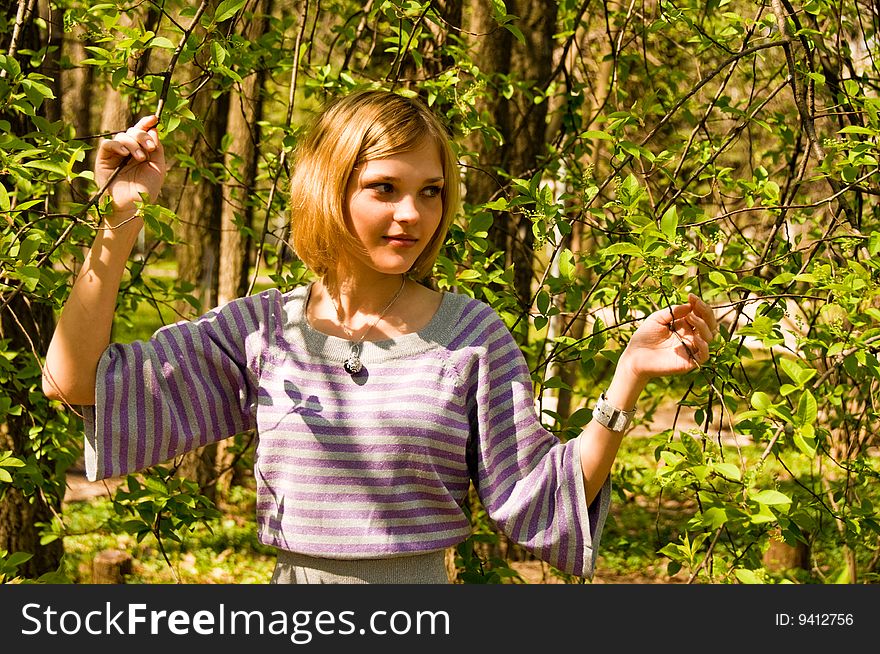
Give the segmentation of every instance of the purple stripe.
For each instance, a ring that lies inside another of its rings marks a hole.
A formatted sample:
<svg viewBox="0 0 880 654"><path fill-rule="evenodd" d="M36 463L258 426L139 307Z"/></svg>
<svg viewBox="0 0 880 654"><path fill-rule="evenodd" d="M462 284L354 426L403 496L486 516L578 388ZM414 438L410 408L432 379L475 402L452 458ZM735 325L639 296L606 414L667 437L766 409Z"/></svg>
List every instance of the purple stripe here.
<svg viewBox="0 0 880 654"><path fill-rule="evenodd" d="M294 448L299 451L316 452L325 452L331 454L347 453L356 455L367 454L387 454L392 457L400 454L402 444L393 442L383 443L324 442L313 440L308 441L297 439L294 434L286 434L287 440L271 440L265 445L261 443L261 457L268 461L273 461L280 457L289 455ZM456 462L461 452L451 452L432 447L426 444L410 446L417 449L418 453ZM463 434L459 449L463 450L465 446L465 439ZM370 437L362 432L354 435Z"/></svg>
<svg viewBox="0 0 880 654"><path fill-rule="evenodd" d="M185 413L185 407L183 406L184 396L178 387L175 374L177 369L171 362L175 360L179 362L183 360L181 356L169 356L169 350L176 349L173 343L169 343L167 338L156 339L155 344L157 358L161 367L161 376L167 385L168 391L164 396L165 404L169 409L172 423L169 429L166 456L173 456L179 452L192 450L192 434L190 429L184 429L187 421L180 413ZM167 372L164 365L167 361L172 369ZM183 436L183 449L181 449L181 436Z"/></svg>
<svg viewBox="0 0 880 654"><path fill-rule="evenodd" d="M219 417L217 403L212 390L221 388L216 366L208 366L206 371L202 363L206 360L211 363L216 362L212 352L214 346L209 338L202 332L200 336L200 342L197 347L194 339L193 330L184 329L179 332L188 356L186 361L187 367L185 378L189 395L188 400L199 423L200 432L198 440L194 445L198 447L206 444L210 436L220 430L213 422ZM200 389L195 387L196 380L205 380ZM202 405L202 395L207 406ZM220 402L226 407L229 402ZM221 363L224 359L218 358Z"/></svg>
<svg viewBox="0 0 880 654"><path fill-rule="evenodd" d="M169 346L177 357L174 368L175 372L182 377L182 381L185 387L185 395L177 396L176 401L180 403L185 415L192 414L197 422L195 435L191 424L188 420L181 424L186 426L186 451L190 451L200 445L201 436L207 433L208 426L204 418L204 413L198 410L198 395L194 386L194 381L190 373L197 369L197 359L193 352L185 352L180 346L175 338L168 338ZM181 329L181 337L185 338L184 334L187 330ZM193 436L199 436L198 442Z"/></svg>
<svg viewBox="0 0 880 654"><path fill-rule="evenodd" d="M442 492L448 490L442 481L435 476L429 477L413 474L399 474L395 476L379 477L366 477L358 474L344 475L326 475L314 474L308 475L300 471L297 477L297 482L301 484L320 484L326 486L325 490L329 493L331 488L341 487L350 488L356 485L365 486L373 489L392 488L403 485L411 485L420 487L420 492L424 492L429 488L438 492ZM284 480L290 471L282 469L274 471L262 471L264 480ZM345 471L357 472L358 468L349 468ZM370 467L364 466L363 470L369 471Z"/></svg>
<svg viewBox="0 0 880 654"><path fill-rule="evenodd" d="M457 418L429 412L402 410L393 414L381 405L361 404L354 406L349 403L347 412L339 411L329 411L327 406L318 411L308 407L283 405L279 402L261 406L261 422L265 423L272 419L283 418L290 415L290 419L308 425L309 430L317 434L338 433L340 429L350 429L360 433L387 430L404 430L403 433L425 433L433 435L441 435L448 432L430 427L443 428L468 432L469 426L464 416ZM411 424L407 425L393 424L380 424L373 427L359 427L357 423L395 421L408 420ZM353 422L346 428L340 423L345 421ZM381 412L373 412L372 407L381 407ZM285 430L293 428L285 425ZM297 414L296 418L290 414ZM285 404L290 400L284 400Z"/></svg>
<svg viewBox="0 0 880 654"><path fill-rule="evenodd" d="M241 396L253 397L252 384L247 369L247 362L243 360L235 360L220 355L219 360L221 370L224 374L222 379L219 374L212 376L212 381L216 384L215 388L220 396L223 408L224 424L223 433L216 436L213 440L218 440L243 430L245 424L249 423ZM215 343L214 347L219 347Z"/></svg>
<svg viewBox="0 0 880 654"><path fill-rule="evenodd" d="M264 386L281 385L285 382L293 384L297 388L307 388L311 391L331 391L335 393L348 393L362 395L369 393L379 393L387 389L411 392L418 390L421 394L439 391L446 393L450 392L450 384L442 378L443 371L439 370L429 378L421 375L401 375L394 369L385 369L379 364L371 364L370 385L362 390L350 380L339 382L311 377L304 374L314 367L297 361L291 365L278 367L264 372L261 378ZM418 384L418 388L413 390L413 384ZM431 381L432 377L437 377L437 381ZM426 376L430 371L424 371Z"/></svg>
<svg viewBox="0 0 880 654"><path fill-rule="evenodd" d="M211 354L206 356L209 362L219 362L219 369L215 366L208 366L209 378L211 382L210 389L216 392L219 399L224 420L222 425L214 424L215 433L209 437L203 438L203 442L214 442L240 431L245 420L242 414L240 401L235 389L246 389L250 387L247 376L242 374L239 366L243 367L245 363L233 360L226 356L215 353L217 349L223 350L225 355L224 344L216 342L217 332L206 332L200 335L201 344L204 351ZM213 416L219 418L215 404L213 408ZM213 403L214 393L209 393ZM219 375L222 371L224 379ZM233 414L233 407L237 410Z"/></svg>
<svg viewBox="0 0 880 654"><path fill-rule="evenodd" d="M103 440L102 447L99 452L104 473L104 477L111 477L117 474L112 461L112 444L114 433L112 426L112 410L115 400L114 388L117 376L116 369L120 362L117 352L119 348L113 347L109 354L108 370L106 376L110 383L104 383L105 401L97 403L101 411L101 421L103 425Z"/></svg>
<svg viewBox="0 0 880 654"><path fill-rule="evenodd" d="M352 521L364 519L369 520L403 519L408 518L425 518L427 509L421 507L402 509L382 509L376 508L354 509L349 507L329 505L325 508L313 509L297 506L295 502L284 507L284 516L286 520L292 517L305 518L319 518L338 519L333 514L339 514ZM464 517L462 510L459 506L431 507L430 515L438 515ZM257 511L277 511L277 505L272 498L257 504Z"/></svg>
<svg viewBox="0 0 880 654"><path fill-rule="evenodd" d="M447 492L433 493L429 492L424 489L403 492L396 494L378 494L374 492L346 492L330 494L324 489L312 491L296 489L296 500L314 500L326 502L343 500L357 502L374 502L378 501L388 504L406 503L416 501L420 502L431 501L448 502L451 494Z"/></svg>
<svg viewBox="0 0 880 654"><path fill-rule="evenodd" d="M514 440L509 447L504 450L508 456L496 455L492 461L486 464L487 469L494 469L487 490L489 494L494 493L495 489L510 477L518 478L530 474L534 467L541 465L543 458L549 456L549 449L545 449L546 442L538 441L530 443L528 449L521 443L517 444ZM504 461L510 456L507 466L501 470L497 467ZM534 466L528 467L528 462L534 462Z"/></svg>
<svg viewBox="0 0 880 654"><path fill-rule="evenodd" d="M128 456L128 446L130 433L130 405L123 404L120 408L120 418L119 416L120 427L125 433L119 435L118 439L119 443L119 452L118 461L123 468L127 468ZM126 398L131 397L129 389L130 384L136 387L138 375L137 377L132 374L130 356L123 356L121 371L122 375L121 384L121 397Z"/></svg>
<svg viewBox="0 0 880 654"><path fill-rule="evenodd" d="M161 365L154 348L151 356L154 379L154 390L152 400L154 423L154 438L152 439L153 447L150 464L155 464L165 460L165 454L169 445L171 428L165 424L165 408L167 404L163 398L161 381L160 377Z"/></svg>
<svg viewBox="0 0 880 654"><path fill-rule="evenodd" d="M283 307L286 303L290 301L290 293L286 294L282 294L276 289L270 289L265 292L264 307L265 316L267 317L267 323L270 316L274 318L273 331L271 335L266 330L266 338L263 346L268 346L270 338L276 343L281 344L285 342L284 335L283 335L285 323ZM301 347L296 349L301 352Z"/></svg>
<svg viewBox="0 0 880 654"><path fill-rule="evenodd" d="M224 349L228 350L231 356L234 360L242 362L246 360L246 354L243 342L239 343L238 340L243 338L249 332L244 329L243 322L239 314L239 303L233 302L226 305L223 310L218 312L216 322L213 326L219 342L222 342ZM234 324L234 330L230 324L230 317Z"/></svg>
<svg viewBox="0 0 880 654"><path fill-rule="evenodd" d="M551 484L556 481L555 475L551 475L552 479L545 478L540 502L537 502L536 510L529 521L529 536L539 545L548 546L548 536L552 536L555 531L560 531L565 528L565 522L556 522L557 518L555 508L561 508L558 504L554 504ZM563 511L557 520L565 520ZM543 530L541 526L542 520L544 525Z"/></svg>
<svg viewBox="0 0 880 654"><path fill-rule="evenodd" d="M136 442L135 465L137 470L145 468L145 448L147 428L146 409L146 404L151 398L146 398L146 374L137 377L139 389L137 396L143 398L143 401L136 403ZM133 344L132 350L135 357L135 369L145 371L145 353L141 341Z"/></svg>
<svg viewBox="0 0 880 654"><path fill-rule="evenodd" d="M488 320L495 325L499 323L506 328L493 309L481 301L469 298L464 305L461 316L457 322L456 336L450 340L449 350L458 350L481 338L485 332L478 330L476 326Z"/></svg>
<svg viewBox="0 0 880 654"><path fill-rule="evenodd" d="M511 349L506 352L498 356L493 356L491 360L491 370L489 370L488 379L491 383L490 388L497 388L498 384L507 384L516 379L521 371L518 366L512 366L505 370L502 375L496 372L503 367L507 367L521 357L522 353L517 349Z"/></svg>
<svg viewBox="0 0 880 654"><path fill-rule="evenodd" d="M462 465L450 466L437 463L433 461L419 462L411 460L403 461L385 461L357 460L350 461L337 461L333 462L337 469L399 472L403 470L414 470L423 472L434 473L441 476L448 476L459 477L466 473L466 468ZM268 463L291 466L285 471L290 473L293 466L321 465L326 466L328 462L322 459L317 459L292 455L272 454L260 457L264 466Z"/></svg>
<svg viewBox="0 0 880 654"><path fill-rule="evenodd" d="M387 536L422 534L433 534L446 532L451 528L461 526L461 520L451 521L434 521L426 524L416 523L401 525L373 524L370 529L358 525L334 527L323 525L315 526L296 524L295 529L297 534L328 536L359 537L376 536L380 535ZM282 523L288 522L284 519Z"/></svg>
<svg viewBox="0 0 880 654"><path fill-rule="evenodd" d="M466 433L455 436L450 440L440 440L441 436L451 437L451 434L445 434L426 432L422 439L426 443L406 444L393 442L387 443L376 442L363 431L345 432L333 431L332 434L340 436L340 440L336 442L318 441L312 438L302 439L294 438L294 434L286 432L272 437L262 437L259 448L264 455L267 449L276 449L283 452L292 448L322 452L329 450L348 453L371 452L394 454L399 453L401 447L408 447L417 448L419 453L424 453L445 458L456 457L459 453L431 447L435 441L444 442L460 450L464 448L467 437ZM364 437L364 441L359 443L350 441L351 436Z"/></svg>
<svg viewBox="0 0 880 654"><path fill-rule="evenodd" d="M571 526L565 504L564 489L561 485L561 480L557 474L553 474L548 483L552 481L558 490L553 497L554 505L559 516L558 521L549 519L552 517L548 515L548 520L549 527L547 531L551 541L556 540L558 543L558 561L557 566L561 569L566 569L568 565L568 549L570 537L570 528Z"/></svg>
<svg viewBox="0 0 880 654"><path fill-rule="evenodd" d="M373 454L386 455L393 459L401 460L410 452L416 455L438 458L445 466L450 464L464 466L463 458L468 435L463 429L456 434L426 430L408 430L404 427L389 429L359 429L333 430L325 427L319 430L293 424L290 429L260 442L261 456L271 461L286 461L285 457L299 453L312 460L311 453L367 455ZM445 444L448 448L439 447Z"/></svg>

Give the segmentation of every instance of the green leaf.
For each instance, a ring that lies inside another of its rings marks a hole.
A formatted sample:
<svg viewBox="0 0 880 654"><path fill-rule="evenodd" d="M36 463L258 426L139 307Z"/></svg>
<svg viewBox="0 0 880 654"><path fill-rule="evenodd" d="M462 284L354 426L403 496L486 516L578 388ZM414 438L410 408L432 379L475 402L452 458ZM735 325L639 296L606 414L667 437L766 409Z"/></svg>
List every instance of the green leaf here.
<svg viewBox="0 0 880 654"><path fill-rule="evenodd" d="M53 161L36 160L32 160L25 163L23 167L31 168L35 168L55 173L62 178L66 178L66 172L63 166Z"/></svg>
<svg viewBox="0 0 880 654"><path fill-rule="evenodd" d="M804 390L799 400L796 415L798 419L798 424L802 426L815 423L817 415L817 401L809 390Z"/></svg>
<svg viewBox="0 0 880 654"><path fill-rule="evenodd" d="M741 471L739 467L733 464L722 462L712 464L715 471L729 479L741 480Z"/></svg>
<svg viewBox="0 0 880 654"><path fill-rule="evenodd" d="M24 288L30 291L34 291L39 283L40 275L40 268L36 266L23 266L15 271L15 276L22 281Z"/></svg>
<svg viewBox="0 0 880 654"><path fill-rule="evenodd" d="M177 47L172 41L165 37L157 36L151 39L147 44L149 47L167 49L173 50Z"/></svg>
<svg viewBox="0 0 880 654"><path fill-rule="evenodd" d="M739 581L744 584L754 585L755 584L764 584L764 582L758 574L753 570L742 568L736 568L734 574Z"/></svg>
<svg viewBox="0 0 880 654"><path fill-rule="evenodd" d="M10 199L7 191L4 185L0 182L0 210L7 211L11 208Z"/></svg>
<svg viewBox="0 0 880 654"><path fill-rule="evenodd" d="M694 438L687 433L682 433L680 439L689 460L695 463L703 463L703 453L700 446Z"/></svg>
<svg viewBox="0 0 880 654"><path fill-rule="evenodd" d="M214 15L214 20L219 23L227 20L235 15L245 4L246 0L223 0L218 6Z"/></svg>
<svg viewBox="0 0 880 654"><path fill-rule="evenodd" d="M751 405L756 409L760 411L766 411L773 405L769 395L762 391L756 391L751 398Z"/></svg>
<svg viewBox="0 0 880 654"><path fill-rule="evenodd" d="M642 256L643 252L639 247L631 243L616 243L604 249L601 253L605 256L619 255Z"/></svg>
<svg viewBox="0 0 880 654"><path fill-rule="evenodd" d="M585 139L592 139L613 140L613 137L609 134L607 132L594 130L590 130L583 132L580 136Z"/></svg>
<svg viewBox="0 0 880 654"><path fill-rule="evenodd" d="M572 280L575 276L576 266L574 260L574 255L568 248L561 250L559 257L559 267L560 273L565 279Z"/></svg>
<svg viewBox="0 0 880 654"><path fill-rule="evenodd" d="M842 134L858 134L863 135L874 136L878 135L878 131L863 127L855 125L848 125L837 131L837 133Z"/></svg>
<svg viewBox="0 0 880 654"><path fill-rule="evenodd" d="M15 568L28 561L33 557L33 554L28 553L24 552L15 552L6 559L6 563Z"/></svg>
<svg viewBox="0 0 880 654"><path fill-rule="evenodd" d="M799 386L802 384L800 383L802 367L795 361L788 358L780 358L779 363L780 366L787 376Z"/></svg>
<svg viewBox="0 0 880 654"><path fill-rule="evenodd" d="M815 431L812 424L806 424L795 430L792 438L793 442L798 449L811 459L815 457L816 451Z"/></svg>
<svg viewBox="0 0 880 654"><path fill-rule="evenodd" d="M712 529L716 529L723 525L727 522L728 518L726 511L721 507L710 507L703 512L701 519L701 524Z"/></svg>
<svg viewBox="0 0 880 654"><path fill-rule="evenodd" d="M769 489L761 491L752 497L751 499L763 505L784 505L791 504L792 500L784 494L776 490Z"/></svg>
<svg viewBox="0 0 880 654"><path fill-rule="evenodd" d="M503 26L523 45L526 45L526 41L524 36L522 32L516 24L512 23L508 23Z"/></svg>
<svg viewBox="0 0 880 654"><path fill-rule="evenodd" d="M676 206L671 206L663 215L660 222L660 228L664 235L666 235L671 240L675 239L679 221Z"/></svg>
<svg viewBox="0 0 880 654"><path fill-rule="evenodd" d="M729 284L727 280L723 273L713 270L708 273L709 280L715 284L720 287L725 287Z"/></svg>

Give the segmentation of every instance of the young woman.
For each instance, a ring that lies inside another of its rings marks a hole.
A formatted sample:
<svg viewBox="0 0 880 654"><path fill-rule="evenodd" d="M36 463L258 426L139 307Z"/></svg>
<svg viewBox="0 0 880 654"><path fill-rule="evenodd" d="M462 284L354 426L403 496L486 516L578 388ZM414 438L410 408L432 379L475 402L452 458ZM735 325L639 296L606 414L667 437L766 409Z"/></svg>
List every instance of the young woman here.
<svg viewBox="0 0 880 654"><path fill-rule="evenodd" d="M255 465L259 538L278 549L274 583L447 583L443 551L467 538L471 527L462 507L472 481L490 517L507 536L566 573L591 577L610 498L609 472L638 397L651 377L687 372L707 360L717 322L710 308L698 297L647 316L629 342L582 435L563 444L540 424L525 359L502 320L488 305L460 294L436 292L420 282L429 276L459 202L459 171L442 123L420 102L383 91L362 91L344 97L324 109L298 151L290 202L294 250L316 275L314 282L283 294L276 289L232 301L195 320L163 327L148 342L109 343L120 278L142 223L135 206L143 194L156 200L167 168L153 115L98 146L95 178L101 188L129 155L130 159L108 187L113 204L64 307L46 357L43 387L48 396L85 407L85 455L89 480L131 473L248 429L258 432Z"/></svg>

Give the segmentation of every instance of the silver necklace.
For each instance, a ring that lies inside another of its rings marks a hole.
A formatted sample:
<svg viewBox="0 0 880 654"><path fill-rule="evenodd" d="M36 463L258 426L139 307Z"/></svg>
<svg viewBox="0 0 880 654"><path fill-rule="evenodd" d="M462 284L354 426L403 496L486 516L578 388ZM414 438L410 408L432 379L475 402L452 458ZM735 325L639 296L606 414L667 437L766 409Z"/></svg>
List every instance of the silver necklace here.
<svg viewBox="0 0 880 654"><path fill-rule="evenodd" d="M345 325L341 318L342 313L334 298L330 296L336 310L339 320L339 324L351 342L348 356L343 364L343 368L351 375L357 374L364 368L360 358L363 343L367 336L402 294L407 279L403 275L400 287L395 294L379 315L370 325L360 338L355 341L353 332Z"/></svg>

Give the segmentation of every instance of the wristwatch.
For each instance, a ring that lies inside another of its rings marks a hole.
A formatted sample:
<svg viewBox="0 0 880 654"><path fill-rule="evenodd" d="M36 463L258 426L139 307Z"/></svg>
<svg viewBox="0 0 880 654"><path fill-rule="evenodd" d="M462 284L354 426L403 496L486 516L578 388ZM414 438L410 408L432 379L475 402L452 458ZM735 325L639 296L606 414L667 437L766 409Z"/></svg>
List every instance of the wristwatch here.
<svg viewBox="0 0 880 654"><path fill-rule="evenodd" d="M603 391L600 395L594 407L592 415L593 419L610 430L616 432L623 432L628 428L637 410L625 411L611 405L608 401Z"/></svg>

